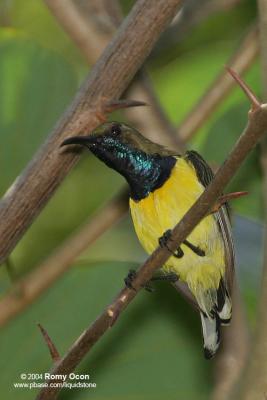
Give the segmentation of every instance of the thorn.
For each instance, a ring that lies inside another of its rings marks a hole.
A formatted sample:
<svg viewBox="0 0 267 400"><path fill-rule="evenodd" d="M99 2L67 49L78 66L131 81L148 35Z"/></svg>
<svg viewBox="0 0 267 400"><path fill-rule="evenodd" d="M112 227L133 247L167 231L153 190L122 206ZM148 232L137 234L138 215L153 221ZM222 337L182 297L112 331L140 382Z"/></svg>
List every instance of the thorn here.
<svg viewBox="0 0 267 400"><path fill-rule="evenodd" d="M147 105L145 102L141 101L126 99L123 99L119 100L112 100L105 103L103 107L104 111L104 113L110 113L116 110L132 107L146 106Z"/></svg>
<svg viewBox="0 0 267 400"><path fill-rule="evenodd" d="M58 362L60 359L60 355L57 349L47 332L39 322L37 325L39 328L48 347L53 362Z"/></svg>
<svg viewBox="0 0 267 400"><path fill-rule="evenodd" d="M218 199L211 212L213 213L218 211L222 205L231 200L233 200L243 196L248 195L248 192L246 191L242 191L238 192L234 192L223 195Z"/></svg>
<svg viewBox="0 0 267 400"><path fill-rule="evenodd" d="M236 72L231 68L227 66L225 67L228 72L238 84L244 92L248 98L251 103L252 112L253 111L255 111L261 107L261 103L257 97L249 87L238 74L237 72Z"/></svg>

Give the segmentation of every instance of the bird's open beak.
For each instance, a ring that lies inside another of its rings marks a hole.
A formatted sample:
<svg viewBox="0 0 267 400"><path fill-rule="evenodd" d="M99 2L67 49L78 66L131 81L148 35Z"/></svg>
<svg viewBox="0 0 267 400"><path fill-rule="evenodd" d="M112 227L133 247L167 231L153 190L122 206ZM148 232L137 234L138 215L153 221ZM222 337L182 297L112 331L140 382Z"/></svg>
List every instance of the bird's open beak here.
<svg viewBox="0 0 267 400"><path fill-rule="evenodd" d="M91 134L90 136L78 136L70 137L66 139L61 143L60 147L67 145L80 145L88 147L92 146L95 142L94 138Z"/></svg>

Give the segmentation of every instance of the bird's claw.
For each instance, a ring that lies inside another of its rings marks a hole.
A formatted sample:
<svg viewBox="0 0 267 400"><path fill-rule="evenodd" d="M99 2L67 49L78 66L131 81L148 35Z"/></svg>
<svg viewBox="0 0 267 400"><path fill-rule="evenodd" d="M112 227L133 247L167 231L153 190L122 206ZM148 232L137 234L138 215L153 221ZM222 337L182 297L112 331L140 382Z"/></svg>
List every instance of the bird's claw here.
<svg viewBox="0 0 267 400"><path fill-rule="evenodd" d="M132 283L135 278L137 274L135 270L134 269L130 269L127 275L124 279L124 280L126 287L135 291L137 290L133 287ZM150 293L155 291L155 287L154 289L148 282L142 286L146 291L150 292Z"/></svg>
<svg viewBox="0 0 267 400"><path fill-rule="evenodd" d="M183 250L179 246L175 252L171 250L168 246L168 241L170 240L172 232L171 229L167 229L159 239L159 245L162 247L166 247L171 254L175 257L178 258L182 258L184 254Z"/></svg>
<svg viewBox="0 0 267 400"><path fill-rule="evenodd" d="M127 288L132 289L135 291L137 290L132 286L132 283L135 278L137 274L135 270L134 269L130 269L127 275L124 279L124 282Z"/></svg>

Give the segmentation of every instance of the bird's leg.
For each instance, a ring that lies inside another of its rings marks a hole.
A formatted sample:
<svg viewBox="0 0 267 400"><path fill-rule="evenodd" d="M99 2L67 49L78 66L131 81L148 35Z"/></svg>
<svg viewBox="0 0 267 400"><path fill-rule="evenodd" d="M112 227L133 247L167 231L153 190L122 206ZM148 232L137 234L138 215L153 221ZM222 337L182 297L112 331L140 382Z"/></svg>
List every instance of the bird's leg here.
<svg viewBox="0 0 267 400"><path fill-rule="evenodd" d="M183 244L187 246L189 248L196 254L199 256L204 257L205 255L205 251L204 251L200 248L194 245L190 242L188 240L184 240Z"/></svg>
<svg viewBox="0 0 267 400"><path fill-rule="evenodd" d="M159 245L162 247L166 247L173 256L177 258L182 258L184 254L183 250L179 247L178 248L174 253L170 248L169 248L167 243L171 236L172 231L169 229L168 231L167 229L159 239Z"/></svg>
<svg viewBox="0 0 267 400"><path fill-rule="evenodd" d="M182 258L184 254L183 250L179 246L178 248L176 251L176 252L171 251L168 246L167 243L170 238L171 234L171 230L168 230L164 232L164 233L159 239L159 243L161 247L167 247L167 249L171 252L174 257L178 258ZM199 247L194 245L190 242L188 240L184 240L183 243L185 245L189 248L196 254L201 257L204 257L205 255L205 251L204 251L200 248Z"/></svg>

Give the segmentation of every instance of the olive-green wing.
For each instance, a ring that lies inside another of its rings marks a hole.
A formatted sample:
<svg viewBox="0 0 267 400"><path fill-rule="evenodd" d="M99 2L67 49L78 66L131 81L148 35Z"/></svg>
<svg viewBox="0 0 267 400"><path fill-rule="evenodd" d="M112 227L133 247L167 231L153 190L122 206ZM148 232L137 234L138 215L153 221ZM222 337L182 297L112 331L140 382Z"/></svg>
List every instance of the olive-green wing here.
<svg viewBox="0 0 267 400"><path fill-rule="evenodd" d="M214 214L222 235L225 249L226 276L226 280L228 288L231 291L233 281L235 260L231 226L230 217L230 209L227 203L224 206L220 207L219 211ZM198 178L204 187L207 187L213 179L214 175L213 171L203 158L195 151L187 151L185 157L186 159L191 162L196 171Z"/></svg>

